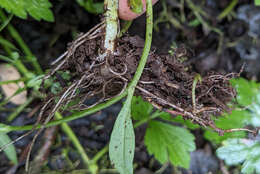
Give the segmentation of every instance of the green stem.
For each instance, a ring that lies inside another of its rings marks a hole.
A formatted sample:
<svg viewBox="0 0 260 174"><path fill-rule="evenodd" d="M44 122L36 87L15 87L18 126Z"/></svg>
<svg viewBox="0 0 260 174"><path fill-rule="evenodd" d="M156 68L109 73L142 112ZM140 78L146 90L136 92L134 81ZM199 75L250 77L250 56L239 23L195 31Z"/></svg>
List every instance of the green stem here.
<svg viewBox="0 0 260 174"><path fill-rule="evenodd" d="M213 31L220 35L224 34L222 32L222 31L217 28L213 27L206 21L201 17L203 16L207 18L208 18L208 16L201 8L197 6L190 0L186 0L187 3L189 7L193 12L196 17L200 22L205 29L209 31Z"/></svg>
<svg viewBox="0 0 260 174"><path fill-rule="evenodd" d="M3 22L0 27L0 32L8 25L13 17L13 14L10 14L6 20L3 20Z"/></svg>
<svg viewBox="0 0 260 174"><path fill-rule="evenodd" d="M105 54L110 54L114 52L115 42L116 36L117 38L118 30L118 0L106 0L104 1L104 5L106 8L105 14L106 30L105 38L104 42Z"/></svg>
<svg viewBox="0 0 260 174"><path fill-rule="evenodd" d="M221 20L227 16L233 9L238 3L238 0L232 0L232 2L221 12L217 18L219 20Z"/></svg>
<svg viewBox="0 0 260 174"><path fill-rule="evenodd" d="M26 56L26 58L30 63L31 61L31 63L37 72L39 74L43 74L43 72L36 58L33 54L29 48L23 40L21 36L19 34L17 30L10 24L8 24L7 29L12 37L13 37L18 44L21 48ZM4 13L0 10L0 18L5 21L6 19L6 17Z"/></svg>
<svg viewBox="0 0 260 174"><path fill-rule="evenodd" d="M12 58L14 59L8 58L10 57L14 57L12 56L13 54L13 53L10 48L11 47L9 47L5 44L2 42L0 42L0 43L8 55L10 56L8 57L7 57L5 56L0 55L0 60L1 58L9 63L13 64L26 78L30 78L31 76L31 74L28 70L24 65L20 59L18 58L20 57L16 58ZM1 14L1 9L0 11L0 16Z"/></svg>
<svg viewBox="0 0 260 174"><path fill-rule="evenodd" d="M0 44L3 45L4 45L9 48L17 51L18 50L14 44L9 41L5 39L0 35ZM10 51L11 53L11 50Z"/></svg>
<svg viewBox="0 0 260 174"><path fill-rule="evenodd" d="M144 123L148 123L147 122L160 116L161 115L161 111L157 110L151 115L151 116L145 119L139 121L134 124L134 128L136 128L144 124Z"/></svg>
<svg viewBox="0 0 260 174"><path fill-rule="evenodd" d="M14 120L24 109L25 108L33 101L34 97L33 98L32 96L28 98L25 103L21 105L17 108L16 107L15 111L8 116L7 121L10 122Z"/></svg>
<svg viewBox="0 0 260 174"><path fill-rule="evenodd" d="M19 131L32 130L33 128L35 129L39 129L43 127L49 127L54 126L67 122L84 117L99 111L110 106L115 103L122 99L122 98L126 96L127 92L127 90L126 89L123 93L116 97L104 103L97 105L92 108L91 108L81 111L74 113L71 115L64 118L52 121L46 124L45 126L41 125L37 125L36 127L33 125L17 126L13 126L1 124L0 128L0 132L4 132Z"/></svg>
<svg viewBox="0 0 260 174"><path fill-rule="evenodd" d="M12 64L14 63L14 59L13 61L11 58L1 55L0 56L0 60L5 61Z"/></svg>
<svg viewBox="0 0 260 174"><path fill-rule="evenodd" d="M0 107L1 107L8 103L10 100L11 99L15 96L26 90L26 88L20 88L18 89L17 89L15 93L11 96L6 98L2 101L0 103Z"/></svg>
<svg viewBox="0 0 260 174"><path fill-rule="evenodd" d="M28 70L24 65L20 59L16 59L18 60L14 60L16 61L13 63L16 67L27 79L31 79L31 74Z"/></svg>
<svg viewBox="0 0 260 174"><path fill-rule="evenodd" d="M131 25L132 23L132 21L125 21L123 26L119 34L119 37L123 37L121 36L126 33Z"/></svg>
<svg viewBox="0 0 260 174"><path fill-rule="evenodd" d="M23 82L26 81L26 78L19 78L21 79L14 80L0 81L0 86L5 84L16 83L23 81Z"/></svg>
<svg viewBox="0 0 260 174"><path fill-rule="evenodd" d="M197 111L196 110L196 98L195 91L197 83L200 82L201 84L202 79L200 75L201 74L197 74L194 78L194 80L192 86L192 98L193 112Z"/></svg>
<svg viewBox="0 0 260 174"><path fill-rule="evenodd" d="M96 174L96 172L98 168L96 164L90 164L90 160L81 144L80 143L78 139L71 128L69 126L67 123L62 123L61 126L62 129L70 139L75 147L78 151L82 158L85 164L90 170L92 174ZM62 115L58 112L56 112L54 117L56 118L54 119L59 119L57 120L63 119Z"/></svg>
<svg viewBox="0 0 260 174"><path fill-rule="evenodd" d="M147 0L146 3L147 10L146 13L146 32L144 48L142 54L140 61L133 79L132 80L129 86L129 88L128 90L131 95L131 93L133 94L135 88L141 76L147 60L148 58L149 53L151 46L152 39L153 23L153 15L152 6L152 2L151 0Z"/></svg>
<svg viewBox="0 0 260 174"><path fill-rule="evenodd" d="M95 155L91 161L93 163L97 163L100 158L105 154L108 152L109 148L109 146L107 145L102 149Z"/></svg>

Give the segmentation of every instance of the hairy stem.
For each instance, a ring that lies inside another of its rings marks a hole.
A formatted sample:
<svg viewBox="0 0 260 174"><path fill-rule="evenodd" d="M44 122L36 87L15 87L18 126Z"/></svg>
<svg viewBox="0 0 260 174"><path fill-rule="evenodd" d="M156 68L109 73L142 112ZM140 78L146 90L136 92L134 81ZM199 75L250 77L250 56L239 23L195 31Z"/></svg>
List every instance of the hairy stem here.
<svg viewBox="0 0 260 174"><path fill-rule="evenodd" d="M106 10L105 15L106 29L105 42L104 40L105 55L110 54L114 52L115 42L118 32L118 0L105 0L104 2L105 10Z"/></svg>

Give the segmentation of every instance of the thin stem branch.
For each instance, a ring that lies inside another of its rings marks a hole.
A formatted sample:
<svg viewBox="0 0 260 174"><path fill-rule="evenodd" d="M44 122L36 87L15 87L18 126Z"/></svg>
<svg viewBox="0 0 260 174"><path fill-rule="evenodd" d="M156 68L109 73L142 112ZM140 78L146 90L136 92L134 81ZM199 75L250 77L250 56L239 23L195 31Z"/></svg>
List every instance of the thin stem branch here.
<svg viewBox="0 0 260 174"><path fill-rule="evenodd" d="M217 18L219 20L221 20L227 16L234 8L238 3L238 0L232 0L232 2L221 12Z"/></svg>
<svg viewBox="0 0 260 174"><path fill-rule="evenodd" d="M18 126L14 126L2 124L1 123L0 132L23 131L28 130L35 129L39 129L45 127L45 128L48 127L54 126L67 122L84 117L99 111L108 107L117 102L126 96L127 92L127 90L126 89L123 93L118 96L104 103L97 105L92 108L87 109L82 111L76 112L69 116L67 116L64 118L52 121L48 123L44 126L45 125L36 125L38 126L32 125Z"/></svg>
<svg viewBox="0 0 260 174"><path fill-rule="evenodd" d="M125 21L123 27L120 32L119 35L119 37L123 37L121 36L126 33L131 25L132 23L132 21Z"/></svg>
<svg viewBox="0 0 260 174"><path fill-rule="evenodd" d="M26 56L26 58L33 66L37 72L39 74L43 74L43 72L36 58L31 51L22 38L16 29L10 24L8 24L7 29L8 30L10 34L21 48ZM7 18L4 13L0 9L0 18L5 21L7 20Z"/></svg>
<svg viewBox="0 0 260 174"><path fill-rule="evenodd" d="M27 101L15 109L15 111L8 116L7 121L10 122L14 120L28 105L33 101L34 97L31 96L26 100Z"/></svg>
<svg viewBox="0 0 260 174"><path fill-rule="evenodd" d="M90 170L92 174L96 174L96 170L98 169L97 165L93 163L91 165L90 162L91 162L85 151L83 147L80 143L77 137L73 131L69 126L67 123L62 123L61 126L61 128L70 139L75 147L77 149L83 160L83 161L85 164ZM61 119L63 118L61 114L58 112L56 112L54 117L56 118L54 119Z"/></svg>

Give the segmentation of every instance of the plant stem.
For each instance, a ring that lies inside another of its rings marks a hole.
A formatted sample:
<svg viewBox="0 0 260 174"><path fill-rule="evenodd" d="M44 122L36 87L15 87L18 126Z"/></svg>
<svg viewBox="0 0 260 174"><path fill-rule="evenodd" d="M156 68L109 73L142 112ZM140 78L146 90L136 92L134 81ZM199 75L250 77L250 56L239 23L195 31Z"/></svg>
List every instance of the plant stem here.
<svg viewBox="0 0 260 174"><path fill-rule="evenodd" d="M133 93L136 86L141 76L147 60L148 58L149 53L151 46L152 39L153 23L153 18L152 1L150 0L146 0L146 5L147 9L146 14L146 32L144 48L142 54L140 61L133 79L130 84L128 90L130 94Z"/></svg>
<svg viewBox="0 0 260 174"><path fill-rule="evenodd" d="M3 20L3 22L0 27L0 32L8 25L13 17L13 14L10 14L6 20Z"/></svg>
<svg viewBox="0 0 260 174"><path fill-rule="evenodd" d="M109 146L107 145L102 149L95 155L91 161L91 162L96 163L97 163L100 158L105 154L108 152L109 148Z"/></svg>
<svg viewBox="0 0 260 174"><path fill-rule="evenodd" d="M0 132L5 132L18 131L22 131L34 129L39 129L43 127L49 127L54 126L71 121L77 119L84 117L99 111L107 107L108 107L122 99L122 98L126 96L127 92L127 90L126 89L123 93L116 97L104 103L100 104L88 109L82 111L76 112L69 116L67 116L64 118L52 121L46 124L45 126L41 125L34 126L34 125L17 126L13 126L1 124L0 128Z"/></svg>
<svg viewBox="0 0 260 174"><path fill-rule="evenodd" d="M15 60L5 56L1 55L0 54L0 59L1 59L9 63L14 65L26 78L30 78L31 77L31 73L28 70L24 65L20 59L19 58L15 59ZM9 56L12 57L12 52L9 47L4 44L0 43Z"/></svg>
<svg viewBox="0 0 260 174"><path fill-rule="evenodd" d="M73 131L69 126L67 123L62 123L61 126L62 130L65 132L72 142L76 149L77 149L83 160L83 161L85 164L90 170L92 174L96 174L97 169L98 169L97 165L93 163L91 164L90 165L90 160L81 144L80 143ZM54 117L56 118L54 119L63 119L62 115L58 112L56 112Z"/></svg>
<svg viewBox="0 0 260 174"><path fill-rule="evenodd" d="M21 48L26 56L26 58L33 66L38 74L43 74L43 72L36 58L33 54L29 48L25 43L22 38L19 34L17 30L10 24L8 24L7 29L12 37L13 37L18 44ZM4 13L0 10L0 18L5 21L6 21L6 17Z"/></svg>
<svg viewBox="0 0 260 174"><path fill-rule="evenodd" d="M108 107L117 102L126 96L129 88L129 86L124 92L110 100L104 103L100 104L88 109L82 111L76 112L71 115L64 118L52 121L46 124L45 126L41 125L33 126L35 125L16 126L4 125L4 127L1 127L0 132L3 131L3 132L20 131L30 130L34 128L39 129L43 127L49 127L58 125L67 122L87 116ZM131 88L135 87L140 77L146 61L149 53L148 47L150 49L151 42L152 36L152 25L153 27L152 20L152 15L148 15L149 21L150 22L147 22L146 30L149 32L146 32L146 40L143 54L142 55L140 63L137 69L137 71L132 83L131 84ZM152 6L148 4L147 9L147 13L152 13ZM143 56L147 56L146 58Z"/></svg>
<svg viewBox="0 0 260 174"><path fill-rule="evenodd" d="M26 88L19 88L19 90L18 88L14 94L11 94L13 95L6 98L2 101L0 103L0 107L1 107L8 103L12 97L13 98L16 94L17 95L26 90Z"/></svg>
<svg viewBox="0 0 260 174"><path fill-rule="evenodd" d="M115 42L118 32L118 0L106 0L104 1L104 5L106 8L105 17L106 27L105 42L104 40L105 55L110 54L114 52Z"/></svg>
<svg viewBox="0 0 260 174"><path fill-rule="evenodd" d="M238 2L238 0L232 0L232 2L221 12L217 18L219 20L221 20L227 16L233 9L237 4Z"/></svg>
<svg viewBox="0 0 260 174"><path fill-rule="evenodd" d="M12 64L14 63L14 59L13 61L11 58L1 55L0 56L0 60L2 60Z"/></svg>
<svg viewBox="0 0 260 174"><path fill-rule="evenodd" d="M201 74L197 74L194 78L192 86L192 98L193 112L197 111L196 110L196 93L195 95L196 87L197 83L200 82L201 84L202 79L200 75Z"/></svg>
<svg viewBox="0 0 260 174"><path fill-rule="evenodd" d="M24 109L25 108L33 101L34 97L33 98L32 96L28 98L25 103L21 105L17 108L16 107L15 111L8 116L7 121L10 122L14 120Z"/></svg>
<svg viewBox="0 0 260 174"><path fill-rule="evenodd" d="M24 65L20 59L16 59L18 60L15 60L13 64L14 64L19 71L27 78L25 79L30 79L32 74L28 71L28 70Z"/></svg>
<svg viewBox="0 0 260 174"><path fill-rule="evenodd" d="M151 116L145 119L139 121L134 124L134 128L136 128L147 122L160 116L161 115L161 111L157 110L151 115Z"/></svg>
<svg viewBox="0 0 260 174"><path fill-rule="evenodd" d="M153 23L153 16L152 5L152 1L150 0L146 0L146 5L147 9L146 14L146 32L145 43L141 58L135 74L133 79L130 84L127 90L125 91L129 92L127 94L128 96L127 101L130 97L130 101L134 93L135 88L141 76L147 60L151 46L152 37ZM107 145L93 158L95 161L95 162L99 160L102 156L104 154L109 150L109 146ZM140 123L138 126L141 125ZM142 125L144 123L143 121Z"/></svg>
<svg viewBox="0 0 260 174"><path fill-rule="evenodd" d="M131 25L132 23L132 21L125 21L125 22L122 29L121 30L119 34L119 38L123 36L122 35L126 33Z"/></svg>
<svg viewBox="0 0 260 174"><path fill-rule="evenodd" d="M0 44L3 45L4 45L9 48L17 51L18 50L14 44L13 44L9 41L5 39L0 35ZM11 53L11 50L10 51Z"/></svg>

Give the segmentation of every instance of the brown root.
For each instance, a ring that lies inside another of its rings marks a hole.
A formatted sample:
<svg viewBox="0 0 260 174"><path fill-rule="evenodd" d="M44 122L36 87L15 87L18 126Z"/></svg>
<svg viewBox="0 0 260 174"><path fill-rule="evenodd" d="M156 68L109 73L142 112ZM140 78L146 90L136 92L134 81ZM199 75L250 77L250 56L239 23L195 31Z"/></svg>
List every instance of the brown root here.
<svg viewBox="0 0 260 174"><path fill-rule="evenodd" d="M53 63L54 67L44 79L54 78L54 82L63 83L63 88L58 94L48 93L48 100L52 99L47 112L49 116L54 114L58 110L81 110L92 107L97 104L110 99L118 95L124 91L131 80L136 70L143 49L144 41L137 36L132 37L125 36L117 40L115 53L101 59L104 50L102 46L104 41L103 34L104 30L102 23L93 30L88 33L81 36L69 45L68 51L63 56ZM160 55L156 54L154 49L150 52L149 57L141 78L137 86L136 95L140 95L144 99L151 103L155 108L165 111L174 115L182 115L185 119L189 119L196 123L205 127L209 126L219 132L211 118L211 115L218 116L225 112L231 111L226 104L232 100L236 95L234 90L229 83L229 79L239 76L239 73L232 73L224 75L214 72L210 72L202 78L202 82L197 84L195 90L196 95L194 104L192 101L192 85L196 74L191 67L187 67L179 60L187 54L177 54L186 52L181 47L181 51L176 50L176 54L172 56L168 55ZM70 80L61 77L62 72L69 72L70 76Z"/></svg>

